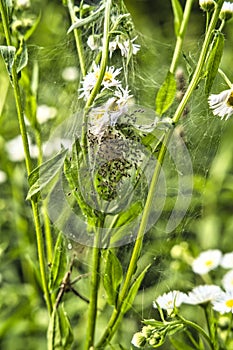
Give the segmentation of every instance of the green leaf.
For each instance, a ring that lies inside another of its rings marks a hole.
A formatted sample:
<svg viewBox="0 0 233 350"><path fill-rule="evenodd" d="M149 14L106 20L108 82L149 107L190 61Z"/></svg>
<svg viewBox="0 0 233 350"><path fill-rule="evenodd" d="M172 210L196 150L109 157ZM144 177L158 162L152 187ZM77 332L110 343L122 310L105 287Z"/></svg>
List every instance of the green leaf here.
<svg viewBox="0 0 233 350"><path fill-rule="evenodd" d="M106 265L103 278L103 282L105 290L107 294L108 299L108 303L111 305L116 305L117 301L118 292L119 286L120 285L122 281L123 275L122 267L118 259L114 253L110 250L108 250L106 254Z"/></svg>
<svg viewBox="0 0 233 350"><path fill-rule="evenodd" d="M28 54L26 44L24 40L23 39L20 43L20 45L15 55L15 60L16 70L18 74L27 64L28 62Z"/></svg>
<svg viewBox="0 0 233 350"><path fill-rule="evenodd" d="M174 28L176 36L177 38L179 35L179 33L181 24L183 17L183 10L180 4L179 0L171 0L172 7L174 15Z"/></svg>
<svg viewBox="0 0 233 350"><path fill-rule="evenodd" d="M11 79L12 75L12 67L13 67L16 50L17 49L13 46L0 46L0 51L6 66L8 73Z"/></svg>
<svg viewBox="0 0 233 350"><path fill-rule="evenodd" d="M122 313L126 313L131 307L135 298L139 288L145 275L149 268L150 268L151 264L147 266L136 279L132 285L129 291L127 296L124 301L122 307Z"/></svg>
<svg viewBox="0 0 233 350"><path fill-rule="evenodd" d="M62 233L60 233L57 239L56 244L54 250L54 254L52 264L50 271L49 280L49 289L51 292L58 288L60 285L65 273L67 266L67 256L65 247L64 243L64 239Z"/></svg>
<svg viewBox="0 0 233 350"><path fill-rule="evenodd" d="M164 82L160 88L156 97L156 113L159 115L163 115L172 104L174 100L176 92L176 82L174 74L172 74L169 70L166 77Z"/></svg>
<svg viewBox="0 0 233 350"><path fill-rule="evenodd" d="M205 94L209 94L210 91L215 78L217 74L220 63L222 57L224 46L224 36L222 33L218 32L215 35L213 42L210 49L210 52L207 63L206 70L207 73L205 83Z"/></svg>
<svg viewBox="0 0 233 350"><path fill-rule="evenodd" d="M27 41L32 35L38 26L40 22L41 18L41 11L39 15L31 27L27 31L24 36L24 40Z"/></svg>
<svg viewBox="0 0 233 350"><path fill-rule="evenodd" d="M105 6L106 5L103 5L99 7L98 10L97 10L87 17L86 17L82 19L77 19L77 21L71 25L67 32L67 34L68 34L75 29L81 28L82 27L86 25L88 25L93 22L100 16L102 11L104 10Z"/></svg>
<svg viewBox="0 0 233 350"><path fill-rule="evenodd" d="M55 156L42 164L31 172L28 179L30 187L29 191L27 195L27 200L33 198L31 197L37 196L40 194L41 190L45 190L48 192L52 184L52 183L59 171L63 166L64 161L67 151L68 150L63 150L63 151L59 153Z"/></svg>
<svg viewBox="0 0 233 350"><path fill-rule="evenodd" d="M63 306L62 306L58 309L54 309L50 319L47 336L48 342L48 350L69 350L73 341L73 334L69 320Z"/></svg>

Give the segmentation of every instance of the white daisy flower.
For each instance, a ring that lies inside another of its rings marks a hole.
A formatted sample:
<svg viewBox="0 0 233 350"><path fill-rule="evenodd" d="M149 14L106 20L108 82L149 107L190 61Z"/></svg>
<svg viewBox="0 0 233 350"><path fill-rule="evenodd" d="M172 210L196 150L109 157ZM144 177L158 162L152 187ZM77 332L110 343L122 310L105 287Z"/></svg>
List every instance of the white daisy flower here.
<svg viewBox="0 0 233 350"><path fill-rule="evenodd" d="M224 268L228 269L229 268L233 268L233 252L229 252L231 253L227 253L223 255L220 265Z"/></svg>
<svg viewBox="0 0 233 350"><path fill-rule="evenodd" d="M224 275L222 280L222 284L225 290L232 290L233 292L233 270L228 271L225 275Z"/></svg>
<svg viewBox="0 0 233 350"><path fill-rule="evenodd" d="M228 20L232 18L233 14L233 3L225 1L223 4L222 8L220 12L220 16L219 14L220 19L227 21Z"/></svg>
<svg viewBox="0 0 233 350"><path fill-rule="evenodd" d="M82 92L79 98L83 97L87 99L90 95L90 94L96 83L100 73L100 67L96 65L94 65L94 71L87 74L82 82L83 87L79 89L81 93ZM112 65L111 67L107 67L102 81L101 85L104 91L104 89L108 89L112 87L119 87L122 83L115 78L120 74L122 68L118 68L116 70Z"/></svg>
<svg viewBox="0 0 233 350"><path fill-rule="evenodd" d="M214 0L199 0L199 4L202 10L204 11L208 11L213 9L215 5Z"/></svg>
<svg viewBox="0 0 233 350"><path fill-rule="evenodd" d="M7 176L5 172L1 170L0 171L0 184L6 182L7 178Z"/></svg>
<svg viewBox="0 0 233 350"><path fill-rule="evenodd" d="M44 123L49 120L55 118L55 117L57 114L57 109L54 107L53 107L46 105L39 105L37 108L37 112L36 114L37 120L40 124Z"/></svg>
<svg viewBox="0 0 233 350"><path fill-rule="evenodd" d="M167 312L171 312L175 307L179 307L182 303L184 303L187 297L187 296L185 293L175 290L167 293L165 293L161 296L159 296L156 300L156 302L153 302L153 307L156 308L157 308L157 304L163 309L169 311Z"/></svg>
<svg viewBox="0 0 233 350"><path fill-rule="evenodd" d="M212 302L213 308L214 310L219 312L219 313L223 314L231 312L233 313L233 290L229 291L223 292L214 300Z"/></svg>
<svg viewBox="0 0 233 350"><path fill-rule="evenodd" d="M216 250L208 250L201 253L200 254L192 263L192 270L196 273L200 275L201 275L205 274L214 269L219 265L221 260L222 254L220 250L214 249Z"/></svg>
<svg viewBox="0 0 233 350"><path fill-rule="evenodd" d="M222 118L223 120L225 116L226 121L233 113L233 89L227 89L229 90L225 90L218 94L211 94L208 99L209 105L209 107L213 110L213 114L218 116Z"/></svg>
<svg viewBox="0 0 233 350"><path fill-rule="evenodd" d="M185 301L185 303L193 305L201 304L214 300L222 291L220 287L215 285L201 285L192 289L192 291L188 293L188 295Z"/></svg>

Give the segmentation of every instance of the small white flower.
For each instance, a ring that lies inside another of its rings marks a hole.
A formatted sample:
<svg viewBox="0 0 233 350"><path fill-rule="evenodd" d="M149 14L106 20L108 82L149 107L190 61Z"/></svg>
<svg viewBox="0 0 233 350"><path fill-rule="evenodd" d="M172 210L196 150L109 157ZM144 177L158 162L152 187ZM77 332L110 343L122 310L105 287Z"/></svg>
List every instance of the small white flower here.
<svg viewBox="0 0 233 350"><path fill-rule="evenodd" d="M185 303L189 304L194 305L205 303L213 300L222 292L220 287L215 285L201 285L192 289L192 291L188 293Z"/></svg>
<svg viewBox="0 0 233 350"><path fill-rule="evenodd" d="M220 12L220 16L219 14L220 19L227 21L228 20L232 18L233 14L233 3L225 1L223 4L222 8Z"/></svg>
<svg viewBox="0 0 233 350"><path fill-rule="evenodd" d="M40 124L44 123L49 120L55 118L55 117L57 114L57 109L55 107L51 107L46 105L39 105L37 108L37 119Z"/></svg>
<svg viewBox="0 0 233 350"><path fill-rule="evenodd" d="M220 265L224 268L228 269L229 268L233 268L233 252L229 252L231 253L227 253L223 255Z"/></svg>
<svg viewBox="0 0 233 350"><path fill-rule="evenodd" d="M65 68L64 68L62 72L62 77L64 80L69 82L77 80L77 79L79 75L78 69L74 66L70 66Z"/></svg>
<svg viewBox="0 0 233 350"><path fill-rule="evenodd" d="M157 304L163 309L169 311L169 312L173 310L175 307L179 307L182 303L184 303L187 297L187 296L185 293L175 290L167 293L165 293L161 296L159 296L156 300L156 302L153 302L153 307L156 308L157 308Z"/></svg>
<svg viewBox="0 0 233 350"><path fill-rule="evenodd" d="M214 269L219 265L221 260L222 254L220 250L214 249L216 250L208 250L203 252L195 259L194 260L192 264L192 268L194 272L201 275L205 274Z"/></svg>
<svg viewBox="0 0 233 350"><path fill-rule="evenodd" d="M212 300L213 308L214 310L219 312L222 314L228 313L231 312L233 313L233 290L229 291L223 292L213 301Z"/></svg>
<svg viewBox="0 0 233 350"><path fill-rule="evenodd" d="M213 94L208 97L209 107L213 110L213 114L218 116L222 118L223 120L225 116L226 121L233 113L233 89L227 89L229 90L225 90L218 94Z"/></svg>
<svg viewBox="0 0 233 350"><path fill-rule="evenodd" d="M225 290L233 290L233 270L228 271L225 275L224 275L222 280L222 284Z"/></svg>
<svg viewBox="0 0 233 350"><path fill-rule="evenodd" d="M133 55L136 55L140 49L140 45L139 44L135 44L134 42L137 38L136 36L133 40L127 39L125 40L120 36L119 35L115 37L114 41L110 41L109 44L110 59L112 56L112 54L115 50L120 49L122 58L123 57L128 57L131 51Z"/></svg>
<svg viewBox="0 0 233 350"><path fill-rule="evenodd" d="M90 94L96 83L100 73L100 67L96 65L94 65L94 71L87 74L82 82L83 87L79 89L82 92L79 98L83 97L87 99L90 95ZM104 91L104 89L108 89L112 87L119 87L122 83L115 78L120 74L122 68L115 69L112 65L111 67L107 67L102 81L101 85Z"/></svg>
<svg viewBox="0 0 233 350"><path fill-rule="evenodd" d="M208 11L213 9L215 5L214 0L199 0L199 4L202 10L204 11Z"/></svg>
<svg viewBox="0 0 233 350"><path fill-rule="evenodd" d="M5 172L1 170L0 171L0 184L6 182L7 178L7 176Z"/></svg>

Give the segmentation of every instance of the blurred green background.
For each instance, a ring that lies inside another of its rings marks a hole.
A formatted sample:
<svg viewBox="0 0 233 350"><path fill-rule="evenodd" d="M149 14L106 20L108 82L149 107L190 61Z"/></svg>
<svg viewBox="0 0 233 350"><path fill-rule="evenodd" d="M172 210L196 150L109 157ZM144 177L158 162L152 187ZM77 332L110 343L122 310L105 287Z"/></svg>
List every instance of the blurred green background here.
<svg viewBox="0 0 233 350"><path fill-rule="evenodd" d="M194 173L194 189L192 203L182 224L172 233L164 235L164 227L170 211L169 200L163 215L157 225L145 237L145 244L140 262L141 268L151 262L153 264L145 279L135 302L133 310L128 313L119 332L114 339L115 349L120 349L119 343L128 350L132 334L141 327L141 319L156 316L151 302L161 293L173 288L185 291L201 281L192 274L190 268L182 257L175 259L171 252L172 246L182 247L187 255L196 255L203 249L218 248L225 252L233 251L233 144L232 140L233 130L232 120L222 122L208 111L206 98L203 94L203 87L200 85L189 104L189 113L182 121L182 133L192 158ZM4 63L0 59L0 169L4 174L0 186L0 232L1 236L0 251L0 348L6 350L33 350L46 349L46 330L48 319L39 282L36 242L29 203L25 199L28 188L25 167L23 161L12 161L7 150L7 143L19 134L12 89L8 81ZM59 1L31 0L31 8L24 15L35 19L41 12L41 21L29 42L29 69L35 68L35 61L39 68L39 81L38 100L39 104L57 108L57 117L41 128L44 139L48 137L49 131L75 110L75 99L77 95L77 80L65 80L62 74L65 68L78 65L72 37L65 35L70 24L67 9ZM171 5L169 1L159 1L127 0L126 4L133 17L141 48L135 71L136 91L141 104L153 107L156 93L166 74L173 51L175 40ZM198 1L195 1L180 63L188 80L188 70L194 66L202 43L204 28L204 15L199 8ZM71 294L65 297L65 305L73 326L76 339L82 339L86 305ZM233 20L225 28L225 49L221 67L231 80L232 76ZM127 264L131 245L122 248L119 257L123 264ZM225 83L218 77L213 87L213 93L217 93L226 88ZM77 267L77 273L82 271L83 255ZM75 341L72 349L81 349L79 341ZM98 334L106 320L102 315ZM80 282L79 288L85 292L85 282ZM0 35L0 45L4 44L1 26ZM164 344L163 349L171 349L170 344ZM54 229L54 240L57 233Z"/></svg>

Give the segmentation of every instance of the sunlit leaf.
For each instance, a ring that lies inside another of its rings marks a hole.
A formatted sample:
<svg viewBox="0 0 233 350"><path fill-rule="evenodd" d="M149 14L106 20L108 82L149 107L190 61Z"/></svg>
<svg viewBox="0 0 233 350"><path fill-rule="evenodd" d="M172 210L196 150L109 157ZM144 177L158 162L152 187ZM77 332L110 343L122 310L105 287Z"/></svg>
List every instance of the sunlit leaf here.
<svg viewBox="0 0 233 350"><path fill-rule="evenodd" d="M164 114L172 104L174 100L176 92L176 82L174 74L172 74L169 70L166 77L164 82L160 88L156 97L156 112L159 116L160 115Z"/></svg>
<svg viewBox="0 0 233 350"><path fill-rule="evenodd" d="M104 274L103 278L103 282L105 290L107 294L108 299L108 303L111 305L116 305L117 297L118 293L118 289L123 277L122 267L121 264L115 254L110 250L108 250L105 257L106 261Z"/></svg>

